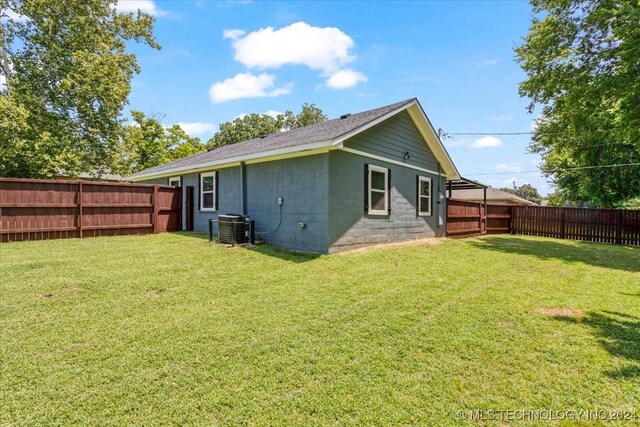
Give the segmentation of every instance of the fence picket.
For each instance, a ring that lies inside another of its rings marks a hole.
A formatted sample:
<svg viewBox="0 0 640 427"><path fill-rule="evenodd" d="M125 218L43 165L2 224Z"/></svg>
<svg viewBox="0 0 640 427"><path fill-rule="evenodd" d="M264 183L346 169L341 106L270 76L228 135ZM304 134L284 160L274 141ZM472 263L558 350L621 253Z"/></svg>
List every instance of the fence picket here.
<svg viewBox="0 0 640 427"><path fill-rule="evenodd" d="M158 186L139 184L89 181L49 180L6 178L0 178L0 211L2 215L0 223L0 242L26 240L36 240L107 235L136 234L146 234L154 231L154 223L158 232L167 231L176 231L182 229L181 196L181 188L163 185ZM163 196L152 199L155 187L162 192Z"/></svg>
<svg viewBox="0 0 640 427"><path fill-rule="evenodd" d="M620 210L531 206L492 204L487 204L484 211L486 215L486 230L490 233L506 233L567 239L631 245L640 245L640 210ZM477 203L453 199L447 199L447 234L453 237L465 237L471 235L482 234L477 225L482 223L482 211Z"/></svg>

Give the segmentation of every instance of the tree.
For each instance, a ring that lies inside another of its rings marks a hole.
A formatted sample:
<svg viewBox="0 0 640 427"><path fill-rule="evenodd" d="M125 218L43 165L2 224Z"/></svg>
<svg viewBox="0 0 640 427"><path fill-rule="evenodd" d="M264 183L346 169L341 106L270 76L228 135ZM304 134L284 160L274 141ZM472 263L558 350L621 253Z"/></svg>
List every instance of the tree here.
<svg viewBox="0 0 640 427"><path fill-rule="evenodd" d="M292 112L288 111L285 114L285 121L284 125L287 130L298 128L326 121L327 117L320 108L312 104L306 103L302 105L300 114L294 116Z"/></svg>
<svg viewBox="0 0 640 427"><path fill-rule="evenodd" d="M221 124L218 131L208 140L207 145L210 148L215 148L232 144L242 141L268 135L278 132L282 129L284 116L280 114L277 118L264 114L259 114L253 113L236 119L232 122L226 122Z"/></svg>
<svg viewBox="0 0 640 427"><path fill-rule="evenodd" d="M545 175L551 178L568 201L586 201L598 206L611 206L616 203L640 195L640 166L609 166L640 162L640 50L640 3L636 0L532 0L534 11L542 17L534 17L530 30L523 43L516 48L517 59L528 78L520 84L520 95L530 98L529 112L533 112L537 105L542 107L530 147L531 151L541 154L543 160L541 168Z"/></svg>
<svg viewBox="0 0 640 427"><path fill-rule="evenodd" d="M131 78L139 69L134 55L126 52L126 41L143 42L154 48L159 48L152 35L154 18L144 13L119 14L115 8L115 1L103 0L0 0L0 74L7 83L0 89L0 114L14 114L10 120L0 120L0 146L4 149L0 156L0 174L7 176L38 177L51 177L63 171L72 175L82 172L98 174L108 171L114 159L115 148L122 131L121 113L129 95Z"/></svg>
<svg viewBox="0 0 640 427"><path fill-rule="evenodd" d="M530 184L524 184L514 189L508 188L500 188L499 190L513 194L517 196L535 203L540 204L543 198L539 193L537 189Z"/></svg>
<svg viewBox="0 0 640 427"><path fill-rule="evenodd" d="M122 137L118 148L115 169L121 174L126 175L159 165L206 150L206 146L197 138L187 135L179 125L174 125L166 129L161 123L163 116L158 114L148 117L140 111L132 111L133 123L124 128Z"/></svg>
<svg viewBox="0 0 640 427"><path fill-rule="evenodd" d="M295 115L290 111L275 116L254 113L237 118L232 122L226 122L221 124L218 131L214 135L207 143L208 148L219 147L280 132L313 124L325 121L327 118L321 109L313 104L304 103L299 114Z"/></svg>

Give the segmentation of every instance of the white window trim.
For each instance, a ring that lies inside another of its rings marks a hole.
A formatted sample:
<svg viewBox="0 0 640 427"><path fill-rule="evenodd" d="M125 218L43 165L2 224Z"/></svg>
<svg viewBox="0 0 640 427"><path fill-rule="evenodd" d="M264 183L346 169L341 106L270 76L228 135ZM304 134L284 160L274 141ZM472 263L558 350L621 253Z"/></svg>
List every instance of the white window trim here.
<svg viewBox="0 0 640 427"><path fill-rule="evenodd" d="M173 185L172 182L177 180L178 182L177 186L180 187L181 187L181 177L179 176L175 176L173 177L169 177L168 180L168 185Z"/></svg>
<svg viewBox="0 0 640 427"><path fill-rule="evenodd" d="M200 177L200 211L204 211L215 212L216 200L216 188L217 184L216 177L216 172L201 173ZM204 208L204 193L208 194L209 193L213 194L213 206L210 208ZM213 177L213 189L205 192L204 190L203 179L206 177Z"/></svg>
<svg viewBox="0 0 640 427"><path fill-rule="evenodd" d="M433 191L432 184L432 179L428 177L419 176L418 189L417 188L418 202L418 216L431 216L432 214L431 209L432 211L432 195ZM422 208L422 201L427 198L427 196L423 196L420 191L422 186L421 187L422 182L428 182L429 187L428 206L428 211L423 213Z"/></svg>
<svg viewBox="0 0 640 427"><path fill-rule="evenodd" d="M368 205L368 215L388 215L389 192L389 188L388 175L389 169L373 165L369 165L368 176L368 197L369 201ZM372 172L379 172L384 174L384 183L385 187L384 194L384 210L378 210L372 209L373 204L371 195L373 191L374 192L381 193L382 191L376 189L372 189Z"/></svg>

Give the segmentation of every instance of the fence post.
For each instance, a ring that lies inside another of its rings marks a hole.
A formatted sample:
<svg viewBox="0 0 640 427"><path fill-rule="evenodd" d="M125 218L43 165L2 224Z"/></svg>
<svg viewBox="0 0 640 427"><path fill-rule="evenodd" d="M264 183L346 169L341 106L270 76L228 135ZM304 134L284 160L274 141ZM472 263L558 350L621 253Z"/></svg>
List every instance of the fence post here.
<svg viewBox="0 0 640 427"><path fill-rule="evenodd" d="M153 188L153 233L156 234L159 232L158 221L158 213L159 209L158 196L158 191L159 187L156 183Z"/></svg>
<svg viewBox="0 0 640 427"><path fill-rule="evenodd" d="M561 209L561 222L560 237L561 239L565 239L565 213L566 209L563 207L559 209Z"/></svg>
<svg viewBox="0 0 640 427"><path fill-rule="evenodd" d="M78 188L78 224L79 238L83 238L83 186L82 181L79 181Z"/></svg>
<svg viewBox="0 0 640 427"><path fill-rule="evenodd" d="M616 213L616 219L615 223L616 227L615 232L615 243L617 244L621 244L622 242L622 233L623 211L619 209Z"/></svg>

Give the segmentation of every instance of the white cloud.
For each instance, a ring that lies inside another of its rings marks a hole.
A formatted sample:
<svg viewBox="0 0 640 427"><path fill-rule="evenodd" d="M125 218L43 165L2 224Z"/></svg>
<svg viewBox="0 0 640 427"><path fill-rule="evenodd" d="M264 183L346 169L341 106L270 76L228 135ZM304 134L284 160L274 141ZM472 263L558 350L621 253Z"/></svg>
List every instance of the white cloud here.
<svg viewBox="0 0 640 427"><path fill-rule="evenodd" d="M493 66L495 65L500 61L496 58L493 58L489 59L485 59L481 61L476 62L475 65L476 66Z"/></svg>
<svg viewBox="0 0 640 427"><path fill-rule="evenodd" d="M278 68L285 64L298 65L305 65L312 69L333 73L356 58L349 53L355 42L350 37L337 28L331 27L320 28L311 26L303 22L298 22L277 30L267 27L234 39L232 45L235 51L235 59L249 68ZM238 35L240 30L231 30L224 33Z"/></svg>
<svg viewBox="0 0 640 427"><path fill-rule="evenodd" d="M227 30L223 30L223 38L226 39L230 39L234 40L237 39L246 34L247 33L243 30L239 29L231 29Z"/></svg>
<svg viewBox="0 0 640 427"><path fill-rule="evenodd" d="M264 73L258 75L254 75L250 73L239 73L236 76L214 84L209 88L209 97L213 103L220 103L232 100L245 98L268 97L273 97L290 93L291 85L279 88L275 88L275 76L270 74Z"/></svg>
<svg viewBox="0 0 640 427"><path fill-rule="evenodd" d="M2 86L6 85L6 77L2 75L0 75L0 86Z"/></svg>
<svg viewBox="0 0 640 427"><path fill-rule="evenodd" d="M471 148L492 148L504 146L501 140L495 137L491 136L486 136L481 138L477 139L472 143L470 145Z"/></svg>
<svg viewBox="0 0 640 427"><path fill-rule="evenodd" d="M511 163L502 163L498 164L493 168L497 172L519 172L523 171L521 163L517 163L513 162Z"/></svg>
<svg viewBox="0 0 640 427"><path fill-rule="evenodd" d="M500 122L511 121L513 118L513 114L503 114L501 115L496 115L489 118L490 121L493 122Z"/></svg>
<svg viewBox="0 0 640 427"><path fill-rule="evenodd" d="M195 135L208 134L212 134L217 130L217 126L213 123L199 122L180 122L175 124L179 125L187 134L194 136Z"/></svg>
<svg viewBox="0 0 640 427"><path fill-rule="evenodd" d="M320 76L328 78L326 86L337 89L343 89L366 81L366 76L362 73L345 67L356 59L352 52L355 43L352 38L336 27L315 27L303 22L298 22L279 29L271 27L263 28L253 32L247 33L239 29L232 29L223 31L223 37L232 40L232 46L234 50L234 59L249 68L268 69L277 69L285 65L303 65L313 70L320 71Z"/></svg>
<svg viewBox="0 0 640 427"><path fill-rule="evenodd" d="M269 110L262 114L264 114L268 116L270 116L274 118L277 118L277 116L283 114L282 112L274 110Z"/></svg>
<svg viewBox="0 0 640 427"><path fill-rule="evenodd" d="M139 10L144 13L147 13L153 16L166 16L167 12L160 9L156 5L152 0L119 0L115 6L119 13L135 13Z"/></svg>
<svg viewBox="0 0 640 427"><path fill-rule="evenodd" d="M334 89L344 89L352 87L357 85L358 83L367 81L367 77L363 73L349 69L345 69L336 72L327 79L327 86Z"/></svg>

